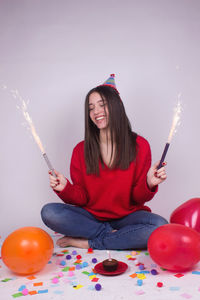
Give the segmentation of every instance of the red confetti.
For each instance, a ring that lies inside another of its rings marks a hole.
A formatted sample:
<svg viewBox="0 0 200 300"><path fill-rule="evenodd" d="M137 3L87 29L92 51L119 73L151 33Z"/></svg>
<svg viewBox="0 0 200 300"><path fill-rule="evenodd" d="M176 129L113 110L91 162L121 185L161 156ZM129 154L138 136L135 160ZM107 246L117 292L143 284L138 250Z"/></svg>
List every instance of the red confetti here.
<svg viewBox="0 0 200 300"><path fill-rule="evenodd" d="M93 249L92 248L88 248L88 253L93 253Z"/></svg>
<svg viewBox="0 0 200 300"><path fill-rule="evenodd" d="M90 281L95 282L96 282L100 279L96 277L97 278L94 278Z"/></svg>
<svg viewBox="0 0 200 300"><path fill-rule="evenodd" d="M157 282L157 287L163 287L163 283L161 282Z"/></svg>
<svg viewBox="0 0 200 300"><path fill-rule="evenodd" d="M173 275L178 278L183 277L185 275L183 274L180 273Z"/></svg>
<svg viewBox="0 0 200 300"><path fill-rule="evenodd" d="M76 257L79 261L82 257L81 255L77 255Z"/></svg>

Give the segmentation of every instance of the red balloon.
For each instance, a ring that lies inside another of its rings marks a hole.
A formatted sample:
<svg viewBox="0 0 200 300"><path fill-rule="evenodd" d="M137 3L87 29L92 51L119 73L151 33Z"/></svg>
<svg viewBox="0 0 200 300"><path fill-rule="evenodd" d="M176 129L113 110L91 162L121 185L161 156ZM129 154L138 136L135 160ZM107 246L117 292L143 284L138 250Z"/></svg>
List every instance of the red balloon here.
<svg viewBox="0 0 200 300"><path fill-rule="evenodd" d="M153 231L149 238L148 243L148 250L151 257L157 264L166 269L171 271L180 272L188 270L192 268L200 259L200 234L193 229L179 224L167 224L159 227Z"/></svg>
<svg viewBox="0 0 200 300"><path fill-rule="evenodd" d="M190 227L200 232L200 198L192 198L181 205L175 209L173 213L171 214L170 221L171 223L175 223L184 225L188 227Z"/></svg>
<svg viewBox="0 0 200 300"><path fill-rule="evenodd" d="M52 255L53 251L53 241L49 234L43 230L39 228L35 227L23 227L11 233L5 240L2 246L1 253L2 259L6 266L16 273L22 275L27 275L38 272L45 266Z"/></svg>

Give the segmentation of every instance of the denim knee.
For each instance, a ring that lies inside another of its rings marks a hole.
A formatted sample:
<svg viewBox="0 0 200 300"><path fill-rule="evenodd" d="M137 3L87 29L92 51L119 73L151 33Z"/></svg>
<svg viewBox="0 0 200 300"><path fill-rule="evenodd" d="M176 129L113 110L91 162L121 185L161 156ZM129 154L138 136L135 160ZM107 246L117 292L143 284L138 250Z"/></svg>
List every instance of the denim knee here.
<svg viewBox="0 0 200 300"><path fill-rule="evenodd" d="M41 217L44 223L47 224L49 223L49 221L51 218L53 211L53 206L52 204L54 203L49 203L45 205L44 205L41 211Z"/></svg>
<svg viewBox="0 0 200 300"><path fill-rule="evenodd" d="M160 216L159 217L158 219L157 217L157 221L155 225L158 227L162 226L163 225L168 224L168 221L164 218Z"/></svg>

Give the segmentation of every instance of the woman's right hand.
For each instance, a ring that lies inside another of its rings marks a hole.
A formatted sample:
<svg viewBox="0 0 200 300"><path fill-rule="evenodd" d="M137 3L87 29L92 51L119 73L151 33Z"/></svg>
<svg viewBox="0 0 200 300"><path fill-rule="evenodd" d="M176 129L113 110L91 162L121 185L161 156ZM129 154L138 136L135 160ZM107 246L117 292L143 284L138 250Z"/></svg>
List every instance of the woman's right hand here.
<svg viewBox="0 0 200 300"><path fill-rule="evenodd" d="M56 175L56 177L53 176L51 171L49 171L49 174L50 186L53 190L58 192L62 191L65 187L67 183L67 179L60 173L55 170L54 171Z"/></svg>

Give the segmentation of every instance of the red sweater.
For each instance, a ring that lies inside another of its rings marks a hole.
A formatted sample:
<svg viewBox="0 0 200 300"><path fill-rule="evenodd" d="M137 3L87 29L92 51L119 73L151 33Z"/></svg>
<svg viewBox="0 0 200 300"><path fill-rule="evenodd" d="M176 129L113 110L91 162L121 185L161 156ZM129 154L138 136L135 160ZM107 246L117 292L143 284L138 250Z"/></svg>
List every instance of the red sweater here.
<svg viewBox="0 0 200 300"><path fill-rule="evenodd" d="M149 144L143 137L138 136L136 141L138 149L136 160L131 163L128 169L124 170L119 169L111 170L106 166L103 169L99 162L100 176L86 174L86 167L84 157L84 141L81 142L74 148L72 156L70 170L72 182L72 185L68 179L67 184L63 190L56 194L66 203L76 205L82 207L94 215L98 219L104 221L114 219L121 218L137 210L149 210L151 209L144 205L145 202L151 200L157 191L157 187L153 193L148 187L146 181L147 173L151 165L151 152Z"/></svg>

